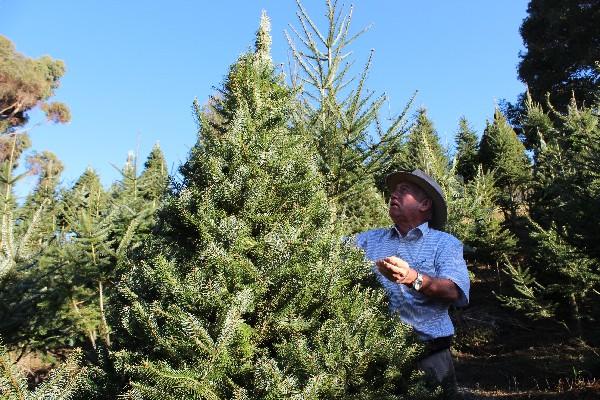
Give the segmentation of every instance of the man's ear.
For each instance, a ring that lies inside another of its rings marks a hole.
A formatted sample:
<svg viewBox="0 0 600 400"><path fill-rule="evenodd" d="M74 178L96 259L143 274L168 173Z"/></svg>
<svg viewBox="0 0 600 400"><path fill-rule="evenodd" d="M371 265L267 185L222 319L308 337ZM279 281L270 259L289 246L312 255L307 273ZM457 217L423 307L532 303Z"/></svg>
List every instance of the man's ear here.
<svg viewBox="0 0 600 400"><path fill-rule="evenodd" d="M422 200L420 204L420 210L423 212L425 212L432 209L432 203L431 199L427 198L426 198Z"/></svg>

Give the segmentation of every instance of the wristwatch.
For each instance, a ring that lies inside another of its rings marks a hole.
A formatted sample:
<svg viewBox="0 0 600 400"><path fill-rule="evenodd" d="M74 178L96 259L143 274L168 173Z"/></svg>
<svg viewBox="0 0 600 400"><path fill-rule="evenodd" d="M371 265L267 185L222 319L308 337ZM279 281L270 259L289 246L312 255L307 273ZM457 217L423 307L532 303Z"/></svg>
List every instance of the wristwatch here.
<svg viewBox="0 0 600 400"><path fill-rule="evenodd" d="M412 284L412 288L417 291L418 291L421 289L423 282L423 275L419 272L417 272L417 276L415 280Z"/></svg>

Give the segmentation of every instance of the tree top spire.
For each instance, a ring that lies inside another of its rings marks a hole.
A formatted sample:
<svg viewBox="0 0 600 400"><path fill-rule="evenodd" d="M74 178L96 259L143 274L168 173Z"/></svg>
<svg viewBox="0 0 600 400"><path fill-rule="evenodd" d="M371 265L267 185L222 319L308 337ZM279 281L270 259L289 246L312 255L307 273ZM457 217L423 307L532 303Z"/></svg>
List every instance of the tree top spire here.
<svg viewBox="0 0 600 400"><path fill-rule="evenodd" d="M270 20L265 10L263 10L261 14L260 22L259 27L256 34L255 49L255 53L258 60L271 61L271 57L270 52L272 39L270 33L271 27Z"/></svg>

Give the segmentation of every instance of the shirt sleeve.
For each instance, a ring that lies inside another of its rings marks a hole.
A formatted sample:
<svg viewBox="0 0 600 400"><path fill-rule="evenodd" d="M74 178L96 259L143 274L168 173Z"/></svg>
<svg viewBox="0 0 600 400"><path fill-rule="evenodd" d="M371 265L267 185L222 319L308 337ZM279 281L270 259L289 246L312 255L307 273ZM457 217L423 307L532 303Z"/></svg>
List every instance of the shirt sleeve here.
<svg viewBox="0 0 600 400"><path fill-rule="evenodd" d="M361 232L352 237L353 240L348 240L348 242L352 243L357 247L363 250L364 251L366 250L367 242L367 238L368 232Z"/></svg>
<svg viewBox="0 0 600 400"><path fill-rule="evenodd" d="M463 244L457 239L453 237L441 248L436 264L437 277L451 280L457 285L461 293L459 298L454 304L459 307L466 306L469 302L470 281L466 263L463 256Z"/></svg>

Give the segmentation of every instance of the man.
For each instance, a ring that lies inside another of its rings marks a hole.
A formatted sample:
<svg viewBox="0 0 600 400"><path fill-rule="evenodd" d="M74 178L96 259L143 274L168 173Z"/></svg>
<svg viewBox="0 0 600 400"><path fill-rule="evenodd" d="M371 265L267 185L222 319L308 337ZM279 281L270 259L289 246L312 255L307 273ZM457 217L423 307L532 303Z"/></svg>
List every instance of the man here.
<svg viewBox="0 0 600 400"><path fill-rule="evenodd" d="M357 245L365 251L366 257L375 263L374 271L389 296L390 311L399 315L402 321L412 326L425 345L426 353L418 365L432 379L455 391L456 385L453 365L449 348L454 331L448 312L450 305L464 306L468 304L470 284L467 270L462 251L462 243L453 236L442 231L447 219L447 207L442 188L429 176L419 169L412 172L395 172L385 179L391 194L388 213L394 224L391 228L376 229L358 234L356 240Z"/></svg>

